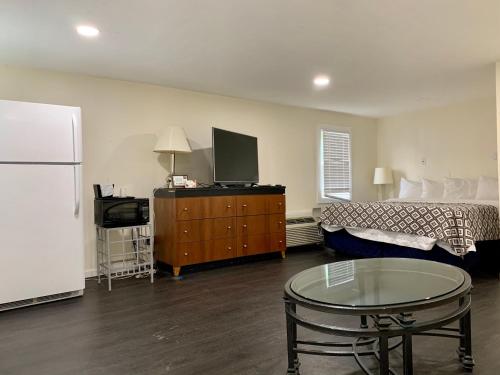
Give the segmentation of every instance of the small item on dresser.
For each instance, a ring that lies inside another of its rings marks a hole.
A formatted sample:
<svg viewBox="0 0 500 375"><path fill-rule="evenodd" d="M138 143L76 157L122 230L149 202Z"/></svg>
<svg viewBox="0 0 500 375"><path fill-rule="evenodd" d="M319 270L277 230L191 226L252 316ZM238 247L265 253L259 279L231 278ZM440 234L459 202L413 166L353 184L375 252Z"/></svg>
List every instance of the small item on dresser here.
<svg viewBox="0 0 500 375"><path fill-rule="evenodd" d="M96 198L101 198L112 197L114 193L114 184L94 184L93 186L95 197Z"/></svg>
<svg viewBox="0 0 500 375"><path fill-rule="evenodd" d="M196 188L197 186L197 181L195 180L186 180L185 185L186 188Z"/></svg>
<svg viewBox="0 0 500 375"><path fill-rule="evenodd" d="M186 183L187 180L188 182L188 176L186 175L173 175L172 178L173 187L176 188L181 188L185 187Z"/></svg>

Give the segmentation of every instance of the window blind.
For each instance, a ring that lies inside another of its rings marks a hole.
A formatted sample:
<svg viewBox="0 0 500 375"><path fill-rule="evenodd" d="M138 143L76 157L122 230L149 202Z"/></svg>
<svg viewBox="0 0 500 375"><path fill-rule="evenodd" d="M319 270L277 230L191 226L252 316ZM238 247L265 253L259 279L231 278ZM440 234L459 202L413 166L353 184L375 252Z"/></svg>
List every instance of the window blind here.
<svg viewBox="0 0 500 375"><path fill-rule="evenodd" d="M332 198L351 199L351 186L352 182L351 169L351 134L347 132L326 129L322 129L321 134L321 141L322 147L321 151L322 161L322 192L323 198Z"/></svg>

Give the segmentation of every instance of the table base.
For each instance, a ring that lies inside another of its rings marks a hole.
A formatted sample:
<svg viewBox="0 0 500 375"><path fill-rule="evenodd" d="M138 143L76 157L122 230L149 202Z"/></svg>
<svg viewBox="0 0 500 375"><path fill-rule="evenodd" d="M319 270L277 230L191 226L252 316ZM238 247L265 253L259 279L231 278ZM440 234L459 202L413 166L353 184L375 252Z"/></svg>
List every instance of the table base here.
<svg viewBox="0 0 500 375"><path fill-rule="evenodd" d="M403 354L403 375L413 375L412 342L412 336L433 336L459 339L457 354L465 370L471 371L475 363L472 356L471 333L471 318L470 311L471 301L470 294L460 298L458 308L452 312L433 320L416 322L411 313L401 313L397 315L360 315L360 328L356 329L316 323L297 314L295 303L285 296L285 306L287 329L288 366L287 375L300 375L298 354L329 356L352 356L365 374L374 375L363 362L361 357L368 356L373 356L379 361L379 375L398 375L390 366L389 359L389 352L401 346ZM325 342L298 340L297 335L297 325L313 331L340 336L353 338L353 340L344 342ZM458 320L459 328L446 327L451 323ZM372 328L369 328L368 318L372 321ZM344 348L344 350L330 350L333 348Z"/></svg>

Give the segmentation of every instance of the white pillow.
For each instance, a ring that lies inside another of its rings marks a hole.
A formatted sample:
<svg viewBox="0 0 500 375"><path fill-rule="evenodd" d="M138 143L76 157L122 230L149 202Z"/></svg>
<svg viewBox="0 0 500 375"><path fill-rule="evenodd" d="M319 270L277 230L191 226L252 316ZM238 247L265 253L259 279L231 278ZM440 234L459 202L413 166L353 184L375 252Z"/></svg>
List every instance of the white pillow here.
<svg viewBox="0 0 500 375"><path fill-rule="evenodd" d="M466 179L467 183L468 181L469 189L469 197L470 199L474 199L476 196L478 188L478 179Z"/></svg>
<svg viewBox="0 0 500 375"><path fill-rule="evenodd" d="M425 179L422 179L422 193L421 197L425 199L430 199L441 198L443 197L444 187L443 183L427 179L423 178Z"/></svg>
<svg viewBox="0 0 500 375"><path fill-rule="evenodd" d="M475 199L480 200L499 200L498 179L490 177L480 176L478 184L477 193Z"/></svg>
<svg viewBox="0 0 500 375"><path fill-rule="evenodd" d="M421 198L422 192L422 183L408 180L403 177L402 176L400 183L399 199L416 199Z"/></svg>
<svg viewBox="0 0 500 375"><path fill-rule="evenodd" d="M444 178L444 198L449 199L474 199L477 193L478 181L473 179L449 178Z"/></svg>

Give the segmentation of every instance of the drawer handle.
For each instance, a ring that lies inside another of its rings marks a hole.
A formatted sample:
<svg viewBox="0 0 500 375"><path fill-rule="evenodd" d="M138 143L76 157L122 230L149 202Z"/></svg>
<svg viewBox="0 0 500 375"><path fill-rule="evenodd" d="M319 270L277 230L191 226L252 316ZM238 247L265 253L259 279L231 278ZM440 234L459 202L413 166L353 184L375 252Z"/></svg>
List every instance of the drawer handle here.
<svg viewBox="0 0 500 375"><path fill-rule="evenodd" d="M229 209L232 207L229 203L226 207Z"/></svg>
<svg viewBox="0 0 500 375"><path fill-rule="evenodd" d="M186 252L185 251L184 256L188 256L188 253Z"/></svg>
<svg viewBox="0 0 500 375"><path fill-rule="evenodd" d="M279 244L282 244L284 242L281 240L279 240Z"/></svg>
<svg viewBox="0 0 500 375"><path fill-rule="evenodd" d="M247 207L247 204L243 204L242 207L245 208Z"/></svg>
<svg viewBox="0 0 500 375"><path fill-rule="evenodd" d="M245 224L243 224L243 228L247 228L247 225Z"/></svg>
<svg viewBox="0 0 500 375"><path fill-rule="evenodd" d="M247 248L248 246L249 245L245 244L244 243L243 248Z"/></svg>
<svg viewBox="0 0 500 375"><path fill-rule="evenodd" d="M279 225L282 225L284 223L281 221L279 221Z"/></svg>
<svg viewBox="0 0 500 375"><path fill-rule="evenodd" d="M185 207L184 206L183 211L188 211L188 209L189 208Z"/></svg>
<svg viewBox="0 0 500 375"><path fill-rule="evenodd" d="M233 247L229 246L228 245L227 250L231 251L229 250L232 250L232 248Z"/></svg>
<svg viewBox="0 0 500 375"><path fill-rule="evenodd" d="M182 231L186 234L188 233L188 230L186 230Z"/></svg>
<svg viewBox="0 0 500 375"><path fill-rule="evenodd" d="M231 226L227 226L227 230L231 230L233 228Z"/></svg>
<svg viewBox="0 0 500 375"><path fill-rule="evenodd" d="M282 206L282 202L278 202L278 206Z"/></svg>

